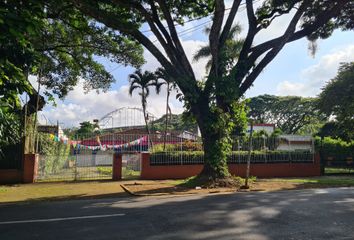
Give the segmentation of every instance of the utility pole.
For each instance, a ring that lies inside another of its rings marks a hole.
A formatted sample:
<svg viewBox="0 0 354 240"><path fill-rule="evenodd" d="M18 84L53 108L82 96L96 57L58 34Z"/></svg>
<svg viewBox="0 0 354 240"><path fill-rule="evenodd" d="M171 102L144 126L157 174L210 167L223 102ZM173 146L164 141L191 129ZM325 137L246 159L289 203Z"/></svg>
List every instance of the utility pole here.
<svg viewBox="0 0 354 240"><path fill-rule="evenodd" d="M253 126L253 122L251 119L250 123L250 127L249 144L248 156L247 163L246 174L245 185L241 188L245 189L249 189L249 183L248 185L249 180L250 168L251 157L253 145L252 147L252 142Z"/></svg>

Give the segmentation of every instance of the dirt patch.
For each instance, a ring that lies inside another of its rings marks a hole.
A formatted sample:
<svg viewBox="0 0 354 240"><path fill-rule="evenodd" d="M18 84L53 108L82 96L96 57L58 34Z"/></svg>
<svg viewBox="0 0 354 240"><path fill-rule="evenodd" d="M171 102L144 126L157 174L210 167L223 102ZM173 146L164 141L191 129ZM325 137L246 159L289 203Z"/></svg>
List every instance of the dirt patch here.
<svg viewBox="0 0 354 240"><path fill-rule="evenodd" d="M129 182L123 185L129 190L127 191L135 195L146 196L172 195L193 194L226 193L240 191L267 191L265 192L274 191L289 190L313 188L339 187L350 186L354 186L354 179L337 178L329 177L319 177L315 178L305 178L299 179L295 178L273 179L257 179L256 181L252 180L250 184L250 188L245 190L239 188L241 187L222 187L210 188L204 187L198 188L188 186L181 181L166 180L160 181L143 181ZM189 181L184 181L185 183Z"/></svg>
<svg viewBox="0 0 354 240"><path fill-rule="evenodd" d="M250 189L252 191L271 191L290 190L304 188L302 183L291 182L281 181L264 181L260 180L253 183Z"/></svg>

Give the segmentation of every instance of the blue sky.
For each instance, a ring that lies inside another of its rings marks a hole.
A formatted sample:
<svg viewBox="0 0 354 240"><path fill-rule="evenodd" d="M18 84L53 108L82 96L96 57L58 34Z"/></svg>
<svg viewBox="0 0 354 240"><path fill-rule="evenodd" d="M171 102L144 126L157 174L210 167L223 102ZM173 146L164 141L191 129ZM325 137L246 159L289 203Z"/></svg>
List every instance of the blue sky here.
<svg viewBox="0 0 354 240"><path fill-rule="evenodd" d="M311 56L308 51L308 41L304 39L288 44L258 77L253 86L246 94L247 98L262 94L316 96L327 81L334 77L340 62L347 61L354 61L354 32L342 32L337 29L329 39L318 41L318 49L315 56ZM138 95L128 96L128 75L135 70L130 67L124 67L111 62L103 58L97 58L98 61L105 65L106 69L112 73L117 80L106 93L97 94L96 92L84 93L81 84L68 94L64 101L58 100L57 107L47 106L42 113L52 122L60 121L66 127L77 126L79 122L99 118L108 112L120 107L140 107L140 101ZM182 43L189 58L191 58L194 52L201 46L207 43L207 38L202 31L202 27L197 30L181 37ZM274 27L263 33L256 40L256 44L277 36L282 33L290 14L274 22ZM159 96L153 93L148 101L148 110L158 117L164 112L164 101L166 92L162 91ZM146 51L144 55L147 62L142 69L154 71L158 66L158 62ZM205 72L204 67L206 60L193 64L194 70L197 76L201 77ZM178 27L178 32L195 27L208 20L207 18L191 22L182 27ZM183 109L182 104L174 99L171 104L173 113L180 113ZM241 12L235 20L245 29L247 29L245 13ZM241 37L247 32L243 30Z"/></svg>

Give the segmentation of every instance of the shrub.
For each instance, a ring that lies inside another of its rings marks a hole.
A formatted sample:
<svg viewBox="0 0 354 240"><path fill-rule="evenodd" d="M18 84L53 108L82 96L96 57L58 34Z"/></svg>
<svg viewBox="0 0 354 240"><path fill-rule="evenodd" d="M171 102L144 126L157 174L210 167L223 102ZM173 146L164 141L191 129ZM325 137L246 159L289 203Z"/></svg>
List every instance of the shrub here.
<svg viewBox="0 0 354 240"><path fill-rule="evenodd" d="M353 157L354 153L354 141L348 142L344 141L340 139L336 139L328 137L324 137L322 141L322 150L324 155L327 156L340 156ZM318 153L321 149L321 138L316 136L315 141L315 148Z"/></svg>
<svg viewBox="0 0 354 240"><path fill-rule="evenodd" d="M67 164L67 160L69 159L70 151L70 144L65 144L61 142L55 142L50 136L50 134L44 133L40 133L39 136L39 152L42 156L44 160L40 162L40 171L46 173L55 173L59 171L61 169Z"/></svg>

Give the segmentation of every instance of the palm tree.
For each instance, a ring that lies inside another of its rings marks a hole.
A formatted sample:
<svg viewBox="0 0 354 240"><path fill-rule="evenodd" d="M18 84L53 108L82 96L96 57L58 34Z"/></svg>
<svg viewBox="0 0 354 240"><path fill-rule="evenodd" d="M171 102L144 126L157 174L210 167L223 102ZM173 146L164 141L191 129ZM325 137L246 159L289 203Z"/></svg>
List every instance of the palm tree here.
<svg viewBox="0 0 354 240"><path fill-rule="evenodd" d="M228 71L231 66L233 66L234 63L238 58L244 43L244 39L236 39L236 36L240 34L241 30L241 25L237 24L232 27L230 31L224 47L222 50L222 68ZM212 65L211 54L210 46L208 45L207 45L200 48L193 57L193 61L198 61L203 58L209 58L209 59L206 66L206 70L209 71ZM209 27L204 30L207 35L210 31Z"/></svg>
<svg viewBox="0 0 354 240"><path fill-rule="evenodd" d="M150 90L149 92L149 87L154 86L156 86L156 80L155 76L152 72L146 71L143 72L139 69L134 72L134 73L129 75L129 79L130 85L129 90L129 94L131 97L135 89L140 89L139 96L140 94L145 124L148 135L149 137L150 133L150 132L148 124L148 115L146 111L147 105L147 97L149 96Z"/></svg>
<svg viewBox="0 0 354 240"><path fill-rule="evenodd" d="M164 140L164 144L163 148L165 151L167 134L168 122L169 118L168 116L172 114L171 109L169 105L169 99L172 89L176 87L171 76L169 76L165 70L166 69L160 68L159 68L155 71L156 81L156 90L158 94L160 91L160 87L164 84L166 84L167 88L166 104L165 123ZM163 82L158 82L159 79L163 80Z"/></svg>

